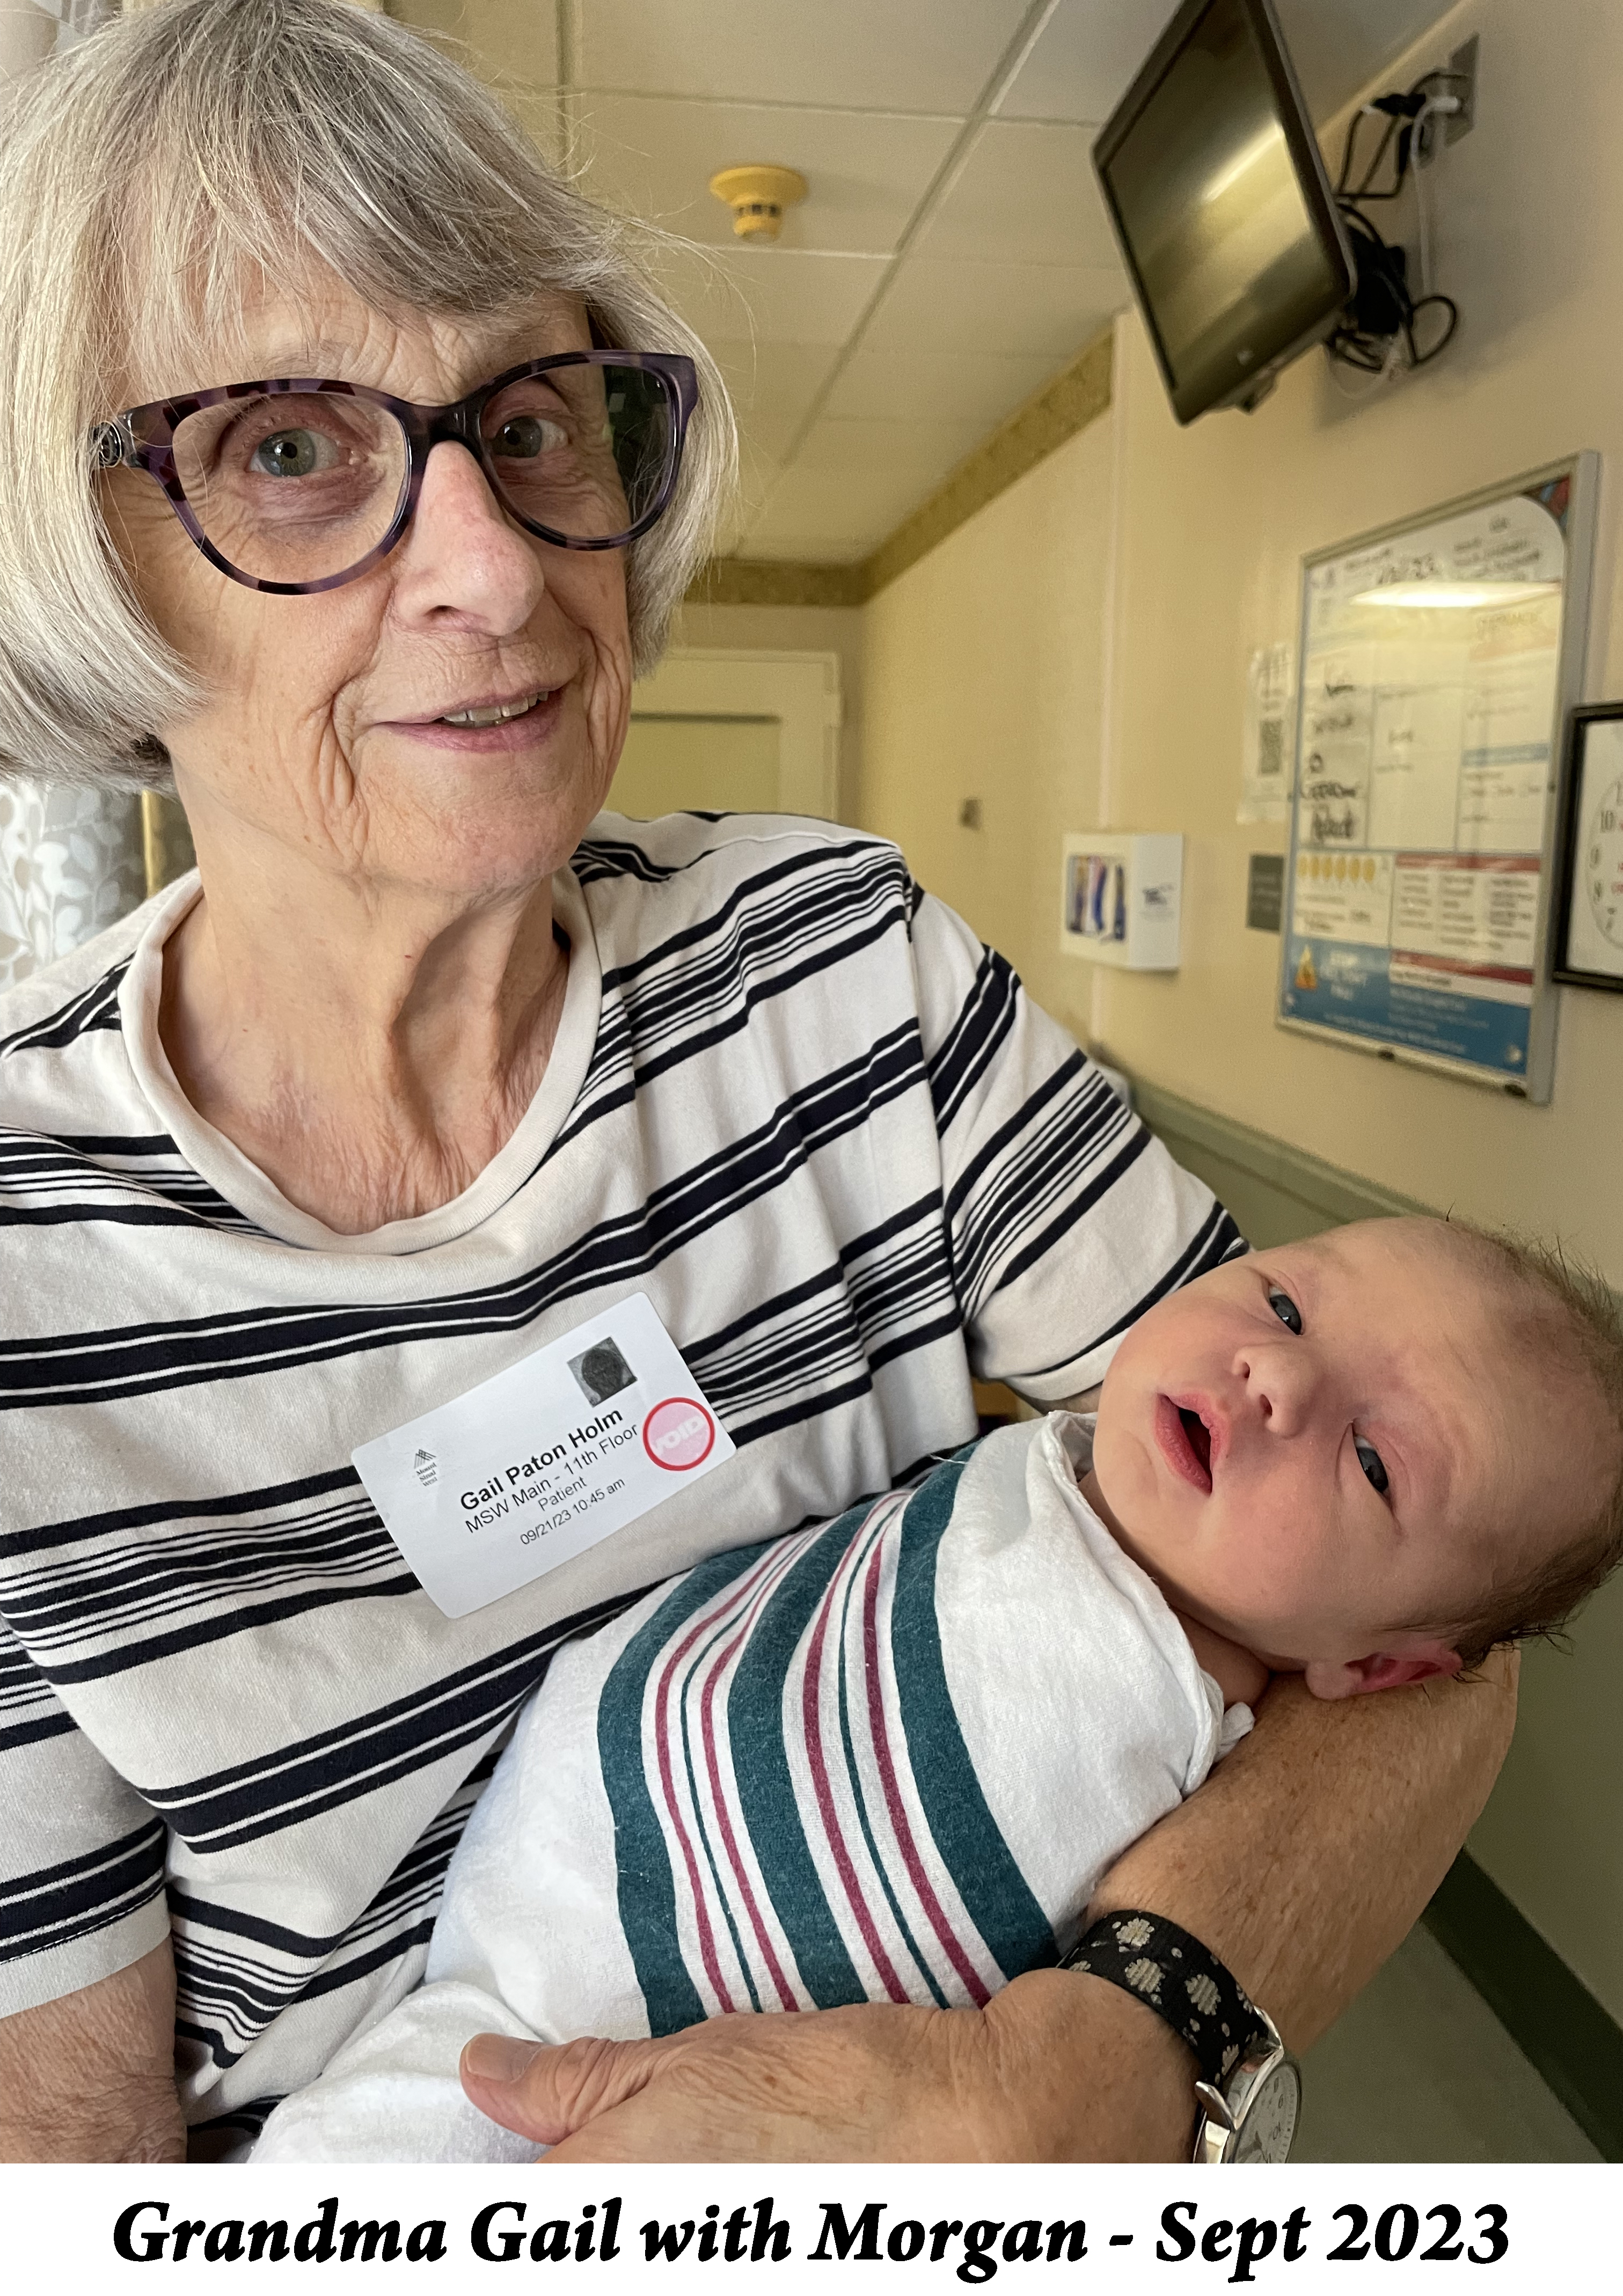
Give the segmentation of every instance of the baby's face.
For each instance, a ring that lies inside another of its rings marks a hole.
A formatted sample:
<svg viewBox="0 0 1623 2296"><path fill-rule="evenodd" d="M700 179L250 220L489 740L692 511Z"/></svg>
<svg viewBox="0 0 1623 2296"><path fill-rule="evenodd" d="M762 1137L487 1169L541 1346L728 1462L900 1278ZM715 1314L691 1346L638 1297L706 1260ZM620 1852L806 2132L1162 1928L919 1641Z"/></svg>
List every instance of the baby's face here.
<svg viewBox="0 0 1623 2296"><path fill-rule="evenodd" d="M1164 1300L1132 1328L1113 1361L1100 1398L1091 1484L1123 1542L1182 1610L1277 1665L1306 1668L1309 1688L1329 1697L1455 1667L1446 1626L1475 1617L1487 1593L1570 1538L1585 1500L1591 1440L1579 1403L1512 1357L1492 1283L1422 1222L1371 1222L1231 1263ZM1379 1653L1403 1665L1374 1673L1361 1664ZM1399 1628L1403 1621L1436 1621L1437 1633Z"/></svg>

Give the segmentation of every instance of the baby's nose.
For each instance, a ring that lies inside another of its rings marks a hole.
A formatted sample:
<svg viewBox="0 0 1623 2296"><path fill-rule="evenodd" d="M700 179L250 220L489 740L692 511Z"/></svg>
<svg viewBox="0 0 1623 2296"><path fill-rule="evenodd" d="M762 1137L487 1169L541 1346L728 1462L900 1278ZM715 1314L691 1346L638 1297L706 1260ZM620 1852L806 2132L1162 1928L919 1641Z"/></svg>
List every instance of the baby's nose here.
<svg viewBox="0 0 1623 2296"><path fill-rule="evenodd" d="M1236 1362L1235 1369L1244 1382L1248 1403L1271 1433L1282 1438L1300 1431L1310 1408L1316 1379L1309 1353L1298 1341L1278 1347L1265 1344L1249 1350Z"/></svg>

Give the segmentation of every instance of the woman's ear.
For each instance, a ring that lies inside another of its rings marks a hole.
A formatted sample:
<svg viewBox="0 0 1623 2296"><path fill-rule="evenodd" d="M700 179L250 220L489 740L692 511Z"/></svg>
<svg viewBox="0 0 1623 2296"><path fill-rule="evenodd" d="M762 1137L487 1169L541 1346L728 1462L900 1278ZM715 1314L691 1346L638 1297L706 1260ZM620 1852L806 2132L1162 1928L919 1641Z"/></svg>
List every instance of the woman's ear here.
<svg viewBox="0 0 1623 2296"><path fill-rule="evenodd" d="M1413 1645L1401 1654L1380 1652L1350 1662L1309 1661L1303 1678L1311 1695L1331 1701L1458 1674L1463 1662L1458 1652L1438 1641L1425 1641Z"/></svg>

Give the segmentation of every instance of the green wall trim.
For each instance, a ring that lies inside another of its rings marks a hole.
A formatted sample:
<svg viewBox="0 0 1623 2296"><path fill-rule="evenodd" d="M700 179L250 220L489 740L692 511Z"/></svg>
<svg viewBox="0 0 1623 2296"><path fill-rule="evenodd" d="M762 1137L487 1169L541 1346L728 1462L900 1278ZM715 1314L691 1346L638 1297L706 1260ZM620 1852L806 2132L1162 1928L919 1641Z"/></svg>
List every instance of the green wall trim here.
<svg viewBox="0 0 1623 2296"><path fill-rule="evenodd" d="M905 571L1056 449L1108 409L1112 399L1113 332L1109 328L968 455L929 496L865 561L843 564L722 558L707 562L689 586L686 601L695 603L841 607L860 606Z"/></svg>
<svg viewBox="0 0 1623 2296"><path fill-rule="evenodd" d="M939 488L882 544L865 565L871 594L886 586L1055 450L1108 410L1112 401L1113 332L1108 329L956 468Z"/></svg>
<svg viewBox="0 0 1623 2296"><path fill-rule="evenodd" d="M708 561L686 592L686 603L710 605L756 605L847 609L861 605L869 594L865 563L833 564L791 561L762 561L726 558Z"/></svg>
<svg viewBox="0 0 1623 2296"><path fill-rule="evenodd" d="M1623 2031L1534 1927L1468 1853L1462 1850L1422 1916L1424 1923L1496 2015L1518 2046L1607 2161L1623 2161Z"/></svg>

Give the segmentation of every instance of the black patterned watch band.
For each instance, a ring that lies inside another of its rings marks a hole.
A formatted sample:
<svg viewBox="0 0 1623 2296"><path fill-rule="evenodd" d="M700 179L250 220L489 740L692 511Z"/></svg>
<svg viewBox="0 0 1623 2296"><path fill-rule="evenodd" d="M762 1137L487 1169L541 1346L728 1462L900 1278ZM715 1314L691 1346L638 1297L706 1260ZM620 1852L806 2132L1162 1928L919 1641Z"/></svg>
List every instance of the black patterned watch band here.
<svg viewBox="0 0 1623 2296"><path fill-rule="evenodd" d="M1202 1943L1172 1922L1148 1912L1125 1909L1096 1921L1059 1963L1061 1968L1106 1978L1154 2009L1192 2049L1205 2080L1219 2089L1253 2042L1267 2038L1270 2026L1228 1970Z"/></svg>

